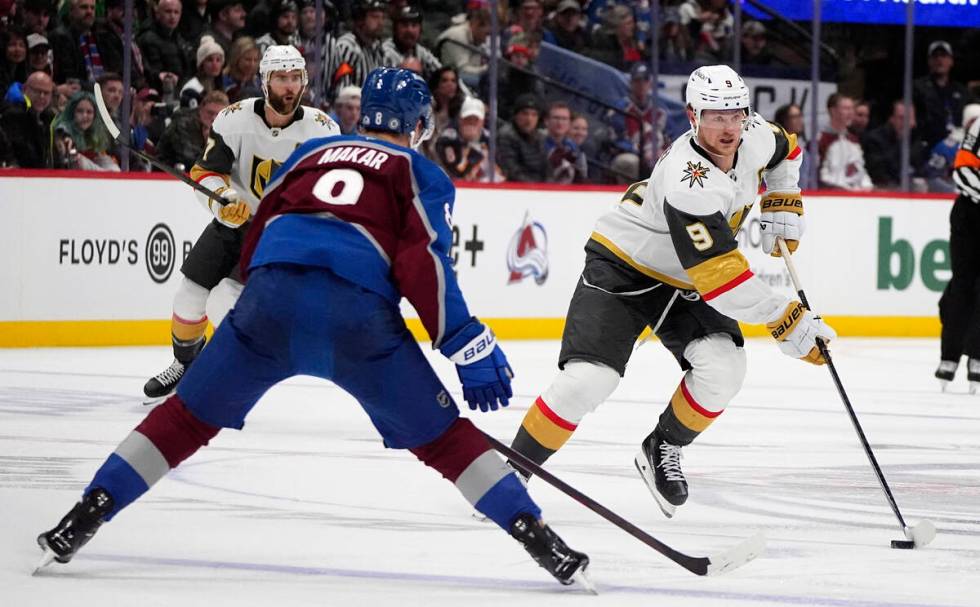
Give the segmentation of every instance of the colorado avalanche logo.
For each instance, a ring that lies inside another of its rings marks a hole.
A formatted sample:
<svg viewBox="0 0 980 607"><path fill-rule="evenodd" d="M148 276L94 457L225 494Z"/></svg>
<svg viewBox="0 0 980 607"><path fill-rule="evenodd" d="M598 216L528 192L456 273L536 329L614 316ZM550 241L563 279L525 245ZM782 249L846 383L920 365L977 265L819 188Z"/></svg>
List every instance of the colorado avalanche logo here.
<svg viewBox="0 0 980 607"><path fill-rule="evenodd" d="M548 279L547 236L545 228L542 224L531 219L530 214L526 212L522 226L516 231L509 244L507 258L507 262L510 273L508 284L514 284L529 276L533 277L536 284L541 285Z"/></svg>

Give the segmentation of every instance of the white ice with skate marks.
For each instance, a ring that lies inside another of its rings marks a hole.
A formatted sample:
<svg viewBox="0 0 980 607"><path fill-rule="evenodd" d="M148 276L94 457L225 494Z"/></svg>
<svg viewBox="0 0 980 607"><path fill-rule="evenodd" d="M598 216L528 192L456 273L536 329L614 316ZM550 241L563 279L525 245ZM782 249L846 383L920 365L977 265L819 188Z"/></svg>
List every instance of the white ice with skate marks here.
<svg viewBox="0 0 980 607"><path fill-rule="evenodd" d="M910 526L928 518L938 526L938 537L923 550L892 550L889 542L904 537L881 492L825 370L789 360L765 339L748 342L749 372L745 387L726 413L683 456L692 496L670 521L661 515L631 460L680 378L674 360L655 342L639 349L613 399L587 418L568 445L548 463L551 471L667 544L689 555L717 555L760 531L768 538L763 555L735 571L712 577L696 577L536 479L529 486L552 526L572 547L588 552L598 598L558 585L497 527L471 519L469 506L448 483L404 452L383 449L366 417L349 397L325 382L303 377L272 390L251 416L244 432L227 431L113 521L68 565L53 564L36 578L29 575L40 554L33 539L69 509L98 465L147 412L139 403L142 382L170 356L167 348L4 350L0 359L0 605L350 605L550 605L555 604L709 606L777 605L878 606L976 606L980 600L980 397L967 396L964 371L944 395L932 375L939 355L935 340L840 340L834 344L835 361L886 477ZM558 343L504 343L515 372L515 404L500 413L471 415L481 427L509 443L528 405L552 378ZM452 367L437 355L431 357L449 387L458 387Z"/></svg>

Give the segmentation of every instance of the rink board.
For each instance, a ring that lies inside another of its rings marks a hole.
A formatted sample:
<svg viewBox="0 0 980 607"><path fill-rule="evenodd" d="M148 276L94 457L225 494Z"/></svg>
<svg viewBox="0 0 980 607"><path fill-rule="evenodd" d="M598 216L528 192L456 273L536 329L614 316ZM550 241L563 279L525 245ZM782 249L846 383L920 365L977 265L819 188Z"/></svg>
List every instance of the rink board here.
<svg viewBox="0 0 980 607"><path fill-rule="evenodd" d="M0 346L168 344L172 299L181 276L179 265L210 218L186 186L167 177L102 176L89 173L9 172L0 177L0 256L4 261L0 268ZM840 334L855 336L938 336L937 301L949 276L948 218L952 197L831 193L810 193L805 197L807 233L795 260L813 306L832 321ZM597 217L619 201L619 188L538 186L532 189L507 186L459 187L454 218L454 254L459 281L474 314L490 322L503 339L560 337L568 302L582 268L583 248ZM760 247L757 211L739 232L740 245L755 273L781 292L793 293L783 261L765 256ZM404 311L416 336L426 337L408 304ZM749 335L762 335L757 327L745 327Z"/></svg>

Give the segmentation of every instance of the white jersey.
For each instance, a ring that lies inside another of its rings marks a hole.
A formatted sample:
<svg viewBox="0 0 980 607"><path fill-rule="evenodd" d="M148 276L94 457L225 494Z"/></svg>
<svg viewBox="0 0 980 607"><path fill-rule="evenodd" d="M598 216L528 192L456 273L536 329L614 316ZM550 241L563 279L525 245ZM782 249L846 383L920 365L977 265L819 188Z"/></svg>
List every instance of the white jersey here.
<svg viewBox="0 0 980 607"><path fill-rule="evenodd" d="M339 126L322 111L304 106L298 107L287 127L270 127L266 122L264 111L266 101L261 98L250 98L232 104L223 109L214 120L204 153L191 172L192 178L213 190L223 185L229 185L235 189L255 215L265 187L275 170L285 162L294 149L309 139L340 134ZM205 197L201 195L201 199L206 203Z"/></svg>
<svg viewBox="0 0 980 607"><path fill-rule="evenodd" d="M784 309L787 299L774 293L748 269L748 263L738 250L735 235L753 206L763 183L769 193L799 194L798 178L801 153L793 136L755 114L749 120L731 170L725 173L715 165L706 151L698 145L692 130L677 139L658 161L649 180L632 185L618 205L598 220L587 248L604 256L617 259L649 277L681 289L698 291L704 300L727 316L749 323L767 322Z"/></svg>

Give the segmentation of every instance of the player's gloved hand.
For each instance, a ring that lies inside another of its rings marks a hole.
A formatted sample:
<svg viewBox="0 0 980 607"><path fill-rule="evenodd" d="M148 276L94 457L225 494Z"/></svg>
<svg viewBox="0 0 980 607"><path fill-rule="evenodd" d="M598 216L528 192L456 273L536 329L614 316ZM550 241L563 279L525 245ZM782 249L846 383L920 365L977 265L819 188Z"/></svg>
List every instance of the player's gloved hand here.
<svg viewBox="0 0 980 607"><path fill-rule="evenodd" d="M783 353L795 358L801 359L812 364L823 365L826 361L820 353L816 340L820 339L825 345L837 337L836 332L818 316L806 309L800 301L792 301L778 319L766 325L774 339L776 339L780 348Z"/></svg>
<svg viewBox="0 0 980 607"><path fill-rule="evenodd" d="M222 201L209 200L208 205L214 216L221 224L233 228L239 227L247 221L251 215L251 211L246 201L242 200L237 191L227 186L223 186L216 189L214 192L221 196Z"/></svg>
<svg viewBox="0 0 980 607"><path fill-rule="evenodd" d="M456 364L459 377L463 387L463 396L472 411L478 409L484 412L507 406L512 395L511 379L514 375L503 352L497 344L495 336L489 328L474 318L441 344L441 352Z"/></svg>
<svg viewBox="0 0 980 607"><path fill-rule="evenodd" d="M761 241L764 252L778 258L781 254L775 243L777 238L783 238L791 252L795 252L805 229L805 222L803 216L803 202L800 194L787 194L775 192L769 192L764 195L760 204L761 215L760 219Z"/></svg>

